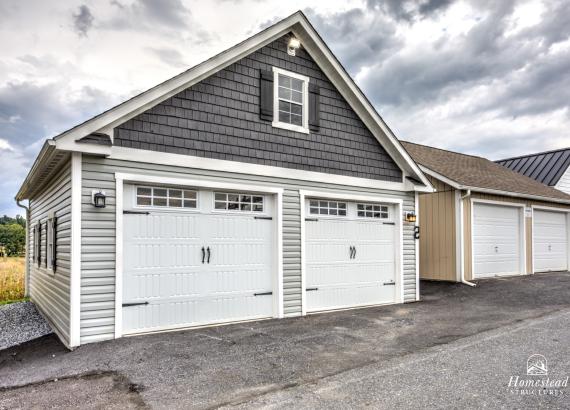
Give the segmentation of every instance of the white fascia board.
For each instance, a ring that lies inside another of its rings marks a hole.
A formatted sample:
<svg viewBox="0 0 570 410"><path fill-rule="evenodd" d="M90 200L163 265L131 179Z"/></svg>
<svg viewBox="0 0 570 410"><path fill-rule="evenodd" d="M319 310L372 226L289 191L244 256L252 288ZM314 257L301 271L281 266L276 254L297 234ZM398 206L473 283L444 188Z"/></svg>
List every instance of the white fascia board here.
<svg viewBox="0 0 570 410"><path fill-rule="evenodd" d="M433 177L456 189L464 189L460 184L455 181L452 180L420 164L420 168L424 173Z"/></svg>
<svg viewBox="0 0 570 410"><path fill-rule="evenodd" d="M357 113L386 151L404 171L404 173L417 178L425 184L424 188L413 189L418 191L433 192L433 187L379 115L306 18L300 11L235 46L165 82L70 130L56 137L59 144L58 149L105 155L107 147L98 147L87 144L77 144L75 140L93 132L104 131L112 136L112 128L145 111L220 70L291 31L297 36L305 48Z"/></svg>
<svg viewBox="0 0 570 410"><path fill-rule="evenodd" d="M339 175L292 169L224 160L204 158L179 154L164 153L146 150L121 147L112 147L112 154L107 158L112 159L184 167L189 168L228 172L259 176L265 176L308 181L350 186L397 191L410 191L404 183L375 180Z"/></svg>

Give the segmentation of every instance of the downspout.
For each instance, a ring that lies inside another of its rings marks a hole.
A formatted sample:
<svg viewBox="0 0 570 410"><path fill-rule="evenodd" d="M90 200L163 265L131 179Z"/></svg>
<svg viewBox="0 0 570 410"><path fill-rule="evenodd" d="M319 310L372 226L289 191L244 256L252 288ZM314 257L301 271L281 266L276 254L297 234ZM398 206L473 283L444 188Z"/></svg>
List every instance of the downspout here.
<svg viewBox="0 0 570 410"><path fill-rule="evenodd" d="M460 269L461 283L474 287L478 285L465 279L465 251L464 247L465 243L464 239L464 207L463 205L464 199L470 198L471 194L471 189L468 189L465 195L460 196L459 206L460 214L460 256L461 264Z"/></svg>
<svg viewBox="0 0 570 410"><path fill-rule="evenodd" d="M26 210L26 222L25 249L25 289L24 296L29 298L29 279L30 273L29 268L30 270L29 261L29 233L30 215L30 211L28 207L20 203L20 200L16 200L17 206Z"/></svg>

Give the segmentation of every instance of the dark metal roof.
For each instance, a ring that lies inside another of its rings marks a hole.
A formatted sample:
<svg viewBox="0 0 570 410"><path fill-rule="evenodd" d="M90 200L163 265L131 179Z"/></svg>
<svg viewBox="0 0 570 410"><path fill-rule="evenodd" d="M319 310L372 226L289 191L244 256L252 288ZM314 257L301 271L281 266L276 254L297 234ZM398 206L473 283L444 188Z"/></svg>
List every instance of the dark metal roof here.
<svg viewBox="0 0 570 410"><path fill-rule="evenodd" d="M517 157L509 158L495 161L495 162L508 168L513 171L517 172L549 186L555 186L570 165L570 148L562 149L544 152Z"/></svg>

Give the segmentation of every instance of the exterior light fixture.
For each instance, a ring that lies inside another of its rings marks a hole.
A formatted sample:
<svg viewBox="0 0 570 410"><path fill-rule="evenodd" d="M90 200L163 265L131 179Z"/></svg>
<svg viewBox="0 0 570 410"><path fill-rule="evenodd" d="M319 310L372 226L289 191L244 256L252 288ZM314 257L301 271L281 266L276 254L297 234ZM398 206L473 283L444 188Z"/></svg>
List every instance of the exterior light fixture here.
<svg viewBox="0 0 570 410"><path fill-rule="evenodd" d="M300 40L294 37L291 37L289 41L287 51L289 55L294 56L296 55L296 50L301 47L299 46L301 45Z"/></svg>
<svg viewBox="0 0 570 410"><path fill-rule="evenodd" d="M407 222L415 223L417 219L416 214L413 212L408 212L407 214L406 212L405 218Z"/></svg>
<svg viewBox="0 0 570 410"><path fill-rule="evenodd" d="M105 208L106 206L106 194L104 191L100 190L98 191L92 191L92 205L96 208Z"/></svg>

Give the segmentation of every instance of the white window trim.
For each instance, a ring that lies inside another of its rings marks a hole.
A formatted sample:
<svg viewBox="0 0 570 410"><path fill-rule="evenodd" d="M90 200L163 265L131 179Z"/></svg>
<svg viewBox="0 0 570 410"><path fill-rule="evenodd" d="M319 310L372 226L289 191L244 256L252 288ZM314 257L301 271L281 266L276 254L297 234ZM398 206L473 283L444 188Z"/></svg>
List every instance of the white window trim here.
<svg viewBox="0 0 570 410"><path fill-rule="evenodd" d="M50 216L46 223L46 263L48 272L53 274L54 268L53 263L52 265L53 259L53 254L55 246L53 240L54 218ZM51 249L50 247L51 244Z"/></svg>
<svg viewBox="0 0 570 410"><path fill-rule="evenodd" d="M274 80L273 101L273 119L272 126L278 128L309 134L309 122L308 91L309 77L275 67L273 67ZM278 87L279 89L278 78L279 74L294 78L303 81L303 105L302 103L303 126L301 126L285 123L279 121L279 102Z"/></svg>

